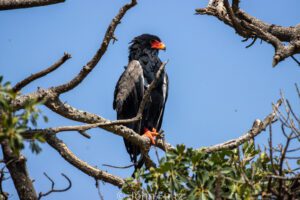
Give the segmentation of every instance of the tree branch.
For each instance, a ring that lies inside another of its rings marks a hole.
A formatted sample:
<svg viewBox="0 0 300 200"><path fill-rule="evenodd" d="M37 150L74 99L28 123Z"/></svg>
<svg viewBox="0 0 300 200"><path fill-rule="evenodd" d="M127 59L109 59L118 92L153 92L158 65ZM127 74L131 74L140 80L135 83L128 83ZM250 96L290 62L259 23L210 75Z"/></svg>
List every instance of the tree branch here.
<svg viewBox="0 0 300 200"><path fill-rule="evenodd" d="M4 158L6 165L9 171L20 199L21 200L37 200L37 195L34 187L32 181L29 176L26 165L26 158L22 155L15 155L10 148L7 140L4 140L1 145Z"/></svg>
<svg viewBox="0 0 300 200"><path fill-rule="evenodd" d="M274 118L276 117L276 113L279 107L282 103L281 99L277 101L276 105L273 106L273 112L271 113L262 121L258 119L254 121L252 128L245 134L238 138L219 144L209 147L203 148L205 152L210 153L223 150L226 149L233 149L239 146L245 142L248 141L258 135L263 131L267 128L266 127L274 122Z"/></svg>
<svg viewBox="0 0 300 200"><path fill-rule="evenodd" d="M251 16L245 12L239 9L239 0L233 0L232 6L230 7L228 0L212 0L206 8L196 9L196 14L207 15L215 16L221 21L233 28L234 28L239 35L245 38L259 38L268 43L272 44L275 49L275 52L272 64L274 68L278 63L286 58L294 55L300 53L300 25L293 27L284 27L276 25L266 23L256 18ZM290 42L286 46L285 42Z"/></svg>
<svg viewBox="0 0 300 200"><path fill-rule="evenodd" d="M105 53L110 42L114 37L114 32L116 28L121 21L121 20L128 10L135 6L137 4L137 0L131 0L131 2L129 3L124 5L119 11L119 12L111 22L106 31L104 38L100 47L96 53L90 61L84 66L76 77L75 77L69 82L54 88L54 91L60 94L68 91L71 90L81 83L87 76L95 67L101 59L102 57Z"/></svg>
<svg viewBox="0 0 300 200"><path fill-rule="evenodd" d="M68 147L60 140L54 135L50 134L49 133L46 137L46 139L47 143L57 151L65 160L78 169L84 173L98 180L99 179L116 186L121 187L126 182L121 178L113 175L101 170L91 166L74 155L72 151L68 149Z"/></svg>
<svg viewBox="0 0 300 200"><path fill-rule="evenodd" d="M142 99L141 103L140 103L137 115L137 117L141 116L141 118L144 110L144 108L146 104L149 100L152 90L156 87L157 81L158 83L159 78L164 70L166 65L168 62L169 61L162 63L160 67L156 73L155 78L151 83L145 92Z"/></svg>
<svg viewBox="0 0 300 200"><path fill-rule="evenodd" d="M65 0L1 0L0 3L0 10L9 10L13 9L28 8L41 6L45 6L49 5L54 4L65 2Z"/></svg>
<svg viewBox="0 0 300 200"><path fill-rule="evenodd" d="M65 188L61 189L57 189L53 188L55 187L55 183L44 171L44 174L46 177L51 183L51 188L48 192L44 193L40 192L38 198L38 200L39 200L43 197L50 195L51 193L64 192L68 190L72 187L72 183L69 177L62 173L60 174L68 181L68 185Z"/></svg>
<svg viewBox="0 0 300 200"><path fill-rule="evenodd" d="M58 61L48 68L37 73L33 74L21 81L16 84L13 88L13 89L15 92L19 91L27 85L34 81L35 80L47 75L48 74L52 72L58 68L67 61L67 60L71 58L71 55L67 53L64 53L64 54Z"/></svg>

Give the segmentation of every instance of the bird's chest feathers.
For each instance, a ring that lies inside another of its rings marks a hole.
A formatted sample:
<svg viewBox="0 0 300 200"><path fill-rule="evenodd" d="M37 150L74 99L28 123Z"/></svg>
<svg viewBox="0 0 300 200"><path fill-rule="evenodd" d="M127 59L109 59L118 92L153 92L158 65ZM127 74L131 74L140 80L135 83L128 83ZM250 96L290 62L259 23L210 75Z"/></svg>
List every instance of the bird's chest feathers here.
<svg viewBox="0 0 300 200"><path fill-rule="evenodd" d="M155 78L157 72L161 64L161 63L160 59L156 56L152 55L143 55L139 60L141 64L143 69L143 73L146 84L147 85L151 83Z"/></svg>

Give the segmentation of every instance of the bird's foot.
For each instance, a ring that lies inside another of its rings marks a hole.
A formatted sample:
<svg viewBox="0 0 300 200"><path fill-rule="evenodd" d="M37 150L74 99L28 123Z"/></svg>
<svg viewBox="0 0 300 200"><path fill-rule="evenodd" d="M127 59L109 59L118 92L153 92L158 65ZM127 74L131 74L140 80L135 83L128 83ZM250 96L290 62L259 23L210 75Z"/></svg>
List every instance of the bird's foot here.
<svg viewBox="0 0 300 200"><path fill-rule="evenodd" d="M150 139L152 145L156 144L155 143L155 137L159 135L159 134L155 128L152 128L152 131L148 130L150 129L145 128L144 131L143 137L144 136Z"/></svg>

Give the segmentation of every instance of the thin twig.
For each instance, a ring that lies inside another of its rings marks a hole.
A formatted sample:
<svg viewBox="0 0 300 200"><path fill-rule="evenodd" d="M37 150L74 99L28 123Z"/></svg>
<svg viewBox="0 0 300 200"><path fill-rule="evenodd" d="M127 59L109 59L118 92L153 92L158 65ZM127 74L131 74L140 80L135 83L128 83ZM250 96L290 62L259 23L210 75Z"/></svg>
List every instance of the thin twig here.
<svg viewBox="0 0 300 200"><path fill-rule="evenodd" d="M245 48L249 48L253 45L254 45L258 37L256 36L255 36L250 44L245 47Z"/></svg>
<svg viewBox="0 0 300 200"><path fill-rule="evenodd" d="M273 173L277 175L277 171L275 169L273 158L273 139L272 128L272 124L270 124L269 129L269 151L271 164Z"/></svg>
<svg viewBox="0 0 300 200"><path fill-rule="evenodd" d="M298 65L299 67L300 65L300 61L297 60L293 54L291 57Z"/></svg>
<svg viewBox="0 0 300 200"><path fill-rule="evenodd" d="M52 72L58 68L63 64L69 59L71 58L71 55L67 53L63 53L65 54L55 63L51 66L46 69L39 72L31 75L23 80L17 83L13 88L13 89L15 92L19 91L27 85L36 80Z"/></svg>
<svg viewBox="0 0 300 200"><path fill-rule="evenodd" d="M60 174L68 181L68 185L65 188L61 189L57 189L53 188L55 187L55 182L47 175L48 174L44 172L44 174L46 177L51 183L51 188L48 192L44 193L40 192L38 198L38 200L39 200L43 197L50 195L52 193L63 192L67 191L72 187L72 183L68 176L67 176L63 173Z"/></svg>
<svg viewBox="0 0 300 200"><path fill-rule="evenodd" d="M157 82L158 82L159 78L164 70L165 67L168 62L167 60L167 62L163 62L157 72L155 78L148 87L144 94L141 102L139 106L138 113L137 111L137 116L142 116L142 114L144 110L144 108L147 102L149 101L150 95L152 91L156 86Z"/></svg>
<svg viewBox="0 0 300 200"><path fill-rule="evenodd" d="M241 36L247 38L252 37L256 37L270 44L274 47L275 52L273 58L272 66L274 67L281 61L290 56L299 64L299 61L297 61L292 57L300 52L300 41L298 27L297 25L292 27L285 27L277 25L265 23L265 22L254 17L241 10L239 7L239 0L232 0L232 7L227 0L213 0L208 3L207 8L202 8L196 9L196 14L205 15L210 15L215 17L226 24L234 29ZM289 44L285 44L286 41ZM252 42L250 46L254 44Z"/></svg>
<svg viewBox="0 0 300 200"><path fill-rule="evenodd" d="M267 176L271 178L278 179L287 181L296 180L300 180L300 176L296 177L288 177L273 175L272 175Z"/></svg>
<svg viewBox="0 0 300 200"><path fill-rule="evenodd" d="M100 200L104 200L104 198L101 192L100 187L99 181L100 180L96 179L96 184L95 184L97 189L98 195L100 199Z"/></svg>
<svg viewBox="0 0 300 200"><path fill-rule="evenodd" d="M117 166L106 164L102 164L102 166L113 168L120 169L125 169L130 168L136 165L134 164L136 163L125 166Z"/></svg>
<svg viewBox="0 0 300 200"><path fill-rule="evenodd" d="M102 122L91 124L81 125L69 126L65 126L55 127L44 129L34 129L25 131L20 134L24 137L24 138L29 139L33 138L36 134L40 133L45 134L52 133L50 134L55 134L60 132L71 131L78 131L80 134L89 139L92 137L86 133L84 132L86 131L93 128L110 126L129 123L139 120L135 118L133 118L131 119L119 120Z"/></svg>
<svg viewBox="0 0 300 200"><path fill-rule="evenodd" d="M96 168L81 160L76 156L74 154L66 145L63 141L59 139L54 135L50 134L45 138L48 144L53 148L68 162L75 167L80 170L84 173L96 179L99 179L116 186L121 187L122 187L125 182L122 178L118 177Z"/></svg>

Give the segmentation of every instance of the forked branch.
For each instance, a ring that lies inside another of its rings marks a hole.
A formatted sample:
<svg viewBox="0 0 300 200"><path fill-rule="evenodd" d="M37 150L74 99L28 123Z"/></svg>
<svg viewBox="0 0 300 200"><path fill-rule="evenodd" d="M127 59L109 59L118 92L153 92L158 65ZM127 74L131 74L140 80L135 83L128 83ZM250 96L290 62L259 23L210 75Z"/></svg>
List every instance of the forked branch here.
<svg viewBox="0 0 300 200"><path fill-rule="evenodd" d="M254 39L259 38L264 41L270 44L274 47L275 51L272 64L274 68L278 63L286 58L291 57L295 55L300 53L300 26L299 24L293 27L284 27L272 24L268 24L248 14L239 8L239 0L233 0L231 6L227 0L211 0L206 8L196 9L196 13L202 15L210 15L215 17L229 26L235 29L236 33L243 37L247 39L252 38ZM284 43L288 42L288 44Z"/></svg>

